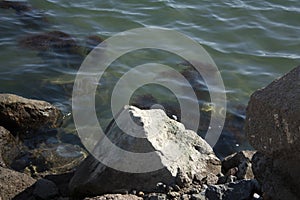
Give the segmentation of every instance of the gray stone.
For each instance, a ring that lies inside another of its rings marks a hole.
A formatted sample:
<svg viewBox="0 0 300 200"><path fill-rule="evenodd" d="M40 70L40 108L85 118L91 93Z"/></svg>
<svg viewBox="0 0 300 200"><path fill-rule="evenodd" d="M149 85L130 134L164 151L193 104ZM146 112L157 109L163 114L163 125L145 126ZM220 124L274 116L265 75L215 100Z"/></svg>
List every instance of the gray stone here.
<svg viewBox="0 0 300 200"><path fill-rule="evenodd" d="M23 173L17 172L6 168L0 167L0 197L4 200L12 199L17 195L26 189L34 184L36 180L29 176Z"/></svg>
<svg viewBox="0 0 300 200"><path fill-rule="evenodd" d="M205 196L210 200L233 200L235 199L240 200L245 199L250 199L252 198L254 193L260 190L260 187L258 183L255 179L251 180L241 180L236 182L224 184L222 185L211 185L206 189Z"/></svg>
<svg viewBox="0 0 300 200"><path fill-rule="evenodd" d="M163 167L158 170L146 173L132 173L119 171L106 166L101 163L90 155L78 168L70 183L70 189L72 194L77 196L94 195L99 195L117 190L124 189L130 191L135 190L148 192L155 191L157 183L161 182L168 186L176 184L176 178L180 174L191 179L195 174L199 174L203 177L216 174L220 172L220 162L209 145L194 132L186 129L183 124L169 118L163 111L158 109L150 110L141 110L132 106L127 106L118 117L122 125L127 124L128 118L121 118L126 114L130 116L137 124L142 124L141 128L134 130L130 124L122 127L136 134L141 133L145 133L145 137L143 141L137 140L120 130L114 121L106 133L112 142L119 147L128 151L135 152L154 152L153 160L147 164L152 165L159 164ZM115 152L107 149L106 152L101 152L97 155L103 155L105 159L110 159L119 165L128 165L122 156ZM136 162L129 165L132 169L141 170L138 168L140 160L136 160ZM184 187L186 181L182 181ZM172 156L177 157L174 160Z"/></svg>
<svg viewBox="0 0 300 200"><path fill-rule="evenodd" d="M12 94L0 94L0 125L11 131L13 133L16 131L27 131L35 129L46 127L55 127L59 121L61 114L59 110L54 106L47 102L43 101L29 99L25 98Z"/></svg>
<svg viewBox="0 0 300 200"><path fill-rule="evenodd" d="M3 127L0 126L0 166L5 167L6 167L10 166L13 160L19 153L20 149L18 144L16 140L12 134L7 130Z"/></svg>
<svg viewBox="0 0 300 200"><path fill-rule="evenodd" d="M57 186L56 185L56 184L49 180L45 179L39 179L35 184L35 189L34 187L33 195L39 199L45 200L49 200L53 199L59 195Z"/></svg>
<svg viewBox="0 0 300 200"><path fill-rule="evenodd" d="M273 155L277 157L288 156L291 154L298 156L300 152L300 106L300 65L282 77L274 81L266 87L257 91L252 94L247 108L245 130L250 143L255 149L262 152L267 155Z"/></svg>

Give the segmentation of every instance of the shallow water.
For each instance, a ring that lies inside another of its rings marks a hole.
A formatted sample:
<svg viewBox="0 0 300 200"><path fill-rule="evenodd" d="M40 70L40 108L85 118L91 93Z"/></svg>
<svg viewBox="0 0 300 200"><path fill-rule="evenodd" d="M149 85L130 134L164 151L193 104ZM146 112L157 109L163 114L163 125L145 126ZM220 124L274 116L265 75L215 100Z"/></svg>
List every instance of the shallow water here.
<svg viewBox="0 0 300 200"><path fill-rule="evenodd" d="M29 0L29 2L36 11L30 16L25 18L11 10L0 9L0 92L15 93L27 97L46 100L60 107L66 115L71 112L71 94L73 81L81 60L71 59L66 55L58 55L54 52L42 56L36 51L27 49L18 45L19 41L28 35L56 30L65 32L73 36L79 44L83 44L89 35L98 35L105 39L119 32L134 28L155 26L173 29L185 34L200 43L212 57L220 70L226 89L228 109L233 116L227 131L224 131L219 147L216 151L222 156L238 149L250 148L246 142L242 127L244 115L244 109L251 93L257 89L266 85L299 64L300 59L299 46L300 24L299 20L300 12L300 1L294 0L266 0L260 1L240 0L186 1L162 0L158 1L134 0L123 1L117 0L103 1L89 0L85 1L65 0ZM133 66L152 61L175 66L182 61L171 55L159 52L139 51L126 58L121 58L109 69L107 77L103 82L96 98L98 102L97 108L99 115L104 116L103 125L107 124L110 119L110 114L108 106L110 91L119 77ZM141 93L146 93L155 90L156 96L161 101L170 101L170 104L174 103L174 97L161 88L145 88ZM60 134L61 139L71 133L75 133L73 122L69 115ZM41 14L47 21L40 18Z"/></svg>

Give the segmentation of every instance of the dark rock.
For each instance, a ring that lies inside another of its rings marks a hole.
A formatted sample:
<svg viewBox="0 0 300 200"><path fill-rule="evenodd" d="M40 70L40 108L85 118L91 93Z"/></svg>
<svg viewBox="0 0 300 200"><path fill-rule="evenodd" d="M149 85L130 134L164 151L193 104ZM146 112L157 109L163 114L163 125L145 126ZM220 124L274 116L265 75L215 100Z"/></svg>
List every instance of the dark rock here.
<svg viewBox="0 0 300 200"><path fill-rule="evenodd" d="M13 161L13 160L19 153L20 149L18 144L16 140L12 134L7 130L3 127L0 126L0 166L5 167L6 167L10 166Z"/></svg>
<svg viewBox="0 0 300 200"><path fill-rule="evenodd" d="M298 184L299 186L299 180L292 176L298 173L299 168L297 167L300 161L298 157L294 159L294 168L289 167L289 171L285 170L281 170L287 166L283 166L284 164L291 165L291 161L287 161L283 159L279 160L278 159L274 160L262 153L258 152L252 157L252 168L256 179L261 183L262 187L262 191L264 194L264 199L281 200L289 199L290 200L294 200L299 199L299 189Z"/></svg>
<svg viewBox="0 0 300 200"><path fill-rule="evenodd" d="M70 181L74 174L73 170L72 172L70 172L62 174L54 174L45 176L44 178L51 181L56 184L57 187L59 191L59 194L63 197L69 197L70 195L69 188L68 186Z"/></svg>
<svg viewBox="0 0 300 200"><path fill-rule="evenodd" d="M55 183L46 179L40 179L35 183L35 187L33 193L34 196L38 199L45 200L49 200L54 199L59 196L58 189Z"/></svg>
<svg viewBox="0 0 300 200"><path fill-rule="evenodd" d="M241 151L239 152L238 152L225 158L222 162L222 173L226 175L224 176L236 176L238 180L247 179L252 179L254 178L252 170L251 165L252 156L254 155L255 151Z"/></svg>
<svg viewBox="0 0 300 200"><path fill-rule="evenodd" d="M83 199L86 200L143 200L143 198L133 195L129 194L130 195L114 194L107 194L105 195L96 197L88 198Z"/></svg>
<svg viewBox="0 0 300 200"><path fill-rule="evenodd" d="M254 193L258 191L260 191L260 187L258 183L255 179L251 179L253 180L241 180L236 182L224 184L225 185L211 185L206 189L205 196L210 200L247 200L252 198Z"/></svg>
<svg viewBox="0 0 300 200"><path fill-rule="evenodd" d="M6 168L0 167L0 197L4 200L12 199L13 198L18 194L23 191L27 188L34 184L36 180L27 175L23 173L17 172Z"/></svg>
<svg viewBox="0 0 300 200"><path fill-rule="evenodd" d="M252 159L253 171L256 178L260 181L265 195L272 199L300 199L300 175L299 171L300 167L300 160L299 156L300 150L300 141L299 137L300 131L300 89L299 85L300 81L300 65L282 77L274 81L266 87L253 93L251 96L247 110L246 122L245 129L251 145L259 151Z"/></svg>
<svg viewBox="0 0 300 200"><path fill-rule="evenodd" d="M4 127L14 133L17 131L26 131L43 128L44 127L56 127L59 121L61 116L61 112L55 107L48 102L36 100L28 99L16 95L10 94L0 94L0 125Z"/></svg>
<svg viewBox="0 0 300 200"><path fill-rule="evenodd" d="M257 91L252 94L247 108L245 130L251 145L257 150L262 152L267 155L273 155L277 157L287 156L291 154L298 156L300 152L300 114L300 65L294 69L282 77L274 81L266 87Z"/></svg>
<svg viewBox="0 0 300 200"><path fill-rule="evenodd" d="M155 152L153 159L147 165L153 166L157 162L162 168L158 170L150 172L142 172L138 173L141 168L141 164L145 164L136 159L135 163L130 163L117 153L106 149L104 152L96 147L94 153L105 158L113 159L120 166L129 164L130 170L137 170L137 173L124 172L110 168L101 163L90 155L78 168L70 183L70 190L73 195L78 196L100 195L106 193L110 193L116 190L125 189L129 191L135 190L147 192L155 191L157 183L161 182L167 186L175 184L177 176L177 182L183 186L192 181L184 179L191 179L195 174L199 174L203 177L216 174L220 171L220 162L214 154L210 146L193 131L186 130L182 124L169 118L163 111L158 109L150 110L141 110L132 106L125 108L118 117L125 127L133 133L146 133L144 140L138 142L130 136L119 129L115 122L111 124L110 128L105 132L113 143L123 149L133 152ZM130 115L137 124L141 124L140 128L134 130L128 122L126 113ZM186 178L179 180L177 175L179 175ZM171 158L173 154L176 156L176 161ZM106 158L108 151L110 156ZM179 147L175 144L179 142ZM158 135L157 129L160 131ZM195 146L199 147L196 150Z"/></svg>

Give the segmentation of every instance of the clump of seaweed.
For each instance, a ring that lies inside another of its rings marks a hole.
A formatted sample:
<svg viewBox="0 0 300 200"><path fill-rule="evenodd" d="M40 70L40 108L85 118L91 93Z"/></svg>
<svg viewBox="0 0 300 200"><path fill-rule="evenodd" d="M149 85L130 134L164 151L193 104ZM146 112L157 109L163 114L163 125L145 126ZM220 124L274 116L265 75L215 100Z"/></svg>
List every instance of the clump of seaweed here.
<svg viewBox="0 0 300 200"><path fill-rule="evenodd" d="M47 23L48 21L41 11L34 9L29 3L22 1L9 1L3 0L5 1L0 1L0 8L5 9L10 9L15 11L20 17L20 22L21 20L24 24L25 25L33 28L39 27L43 27L44 23Z"/></svg>
<svg viewBox="0 0 300 200"><path fill-rule="evenodd" d="M86 54L90 53L94 48L102 42L103 42L103 39L99 36L95 35L91 35L86 38L86 43L85 50Z"/></svg>
<svg viewBox="0 0 300 200"><path fill-rule="evenodd" d="M17 13L28 12L32 11L33 9L27 2L21 1L9 1L3 0L5 1L0 1L0 8L7 9L12 9L16 11Z"/></svg>
<svg viewBox="0 0 300 200"><path fill-rule="evenodd" d="M35 35L33 35L29 36L23 39L19 42L22 47L28 48L39 51L53 51L64 52L73 53L77 51L78 47L76 41L68 34L61 31L52 31L44 33Z"/></svg>

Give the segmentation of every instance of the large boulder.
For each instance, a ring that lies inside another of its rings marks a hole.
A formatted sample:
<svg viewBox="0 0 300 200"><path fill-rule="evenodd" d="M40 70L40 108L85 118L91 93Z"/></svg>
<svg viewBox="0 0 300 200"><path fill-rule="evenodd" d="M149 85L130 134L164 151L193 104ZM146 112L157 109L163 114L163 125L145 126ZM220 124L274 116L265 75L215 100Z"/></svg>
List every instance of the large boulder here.
<svg viewBox="0 0 300 200"><path fill-rule="evenodd" d="M299 159L300 148L300 65L294 69L282 77L274 81L266 87L253 93L249 102L246 115L246 124L245 128L247 136L252 146L259 151L252 157L252 166L254 175L261 183L264 194L272 199L278 200L285 199L300 199L300 176L299 172L300 166L300 157Z"/></svg>
<svg viewBox="0 0 300 200"><path fill-rule="evenodd" d="M25 131L37 129L44 127L52 127L56 126L59 121L61 114L59 110L54 106L47 102L43 101L29 99L25 98L12 94L0 94L0 125L4 127L14 133L17 131Z"/></svg>
<svg viewBox="0 0 300 200"><path fill-rule="evenodd" d="M17 172L6 168L0 167L0 199L7 200L12 199L17 195L26 189L34 184L36 180L29 176L23 173Z"/></svg>
<svg viewBox="0 0 300 200"><path fill-rule="evenodd" d="M300 65L282 77L274 81L266 87L257 91L252 94L247 108L245 130L251 145L256 149L266 154L270 155L281 154L278 156L289 156L290 154L298 156L300 151L300 95Z"/></svg>
<svg viewBox="0 0 300 200"><path fill-rule="evenodd" d="M127 166L138 173L130 173L114 169L103 164L92 156L90 156L80 165L70 183L70 189L72 194L76 196L94 196L106 193L135 190L149 192L154 191L158 183L162 183L168 185L178 185L182 187L189 184L189 180L193 178L195 175L217 181L215 174L220 173L220 162L209 145L193 131L186 130L183 124L169 118L164 111L159 109L147 110L141 110L133 106L126 106L122 112L117 117L119 126L121 124L124 131L120 129L115 121L109 126L106 132L107 137L116 145L121 148L131 152L153 152L153 159L145 164L150 166L158 164L163 167L155 171L150 171L146 173L142 173L138 167L144 164L141 160L137 159L132 164L127 160L117 151L105 148L104 151L96 147L94 153L99 158L116 164L116 166ZM137 124L139 128L134 128L132 124L128 123L128 117ZM129 131L133 135L143 134L145 138L138 138L128 135ZM101 144L102 140L98 142Z"/></svg>

